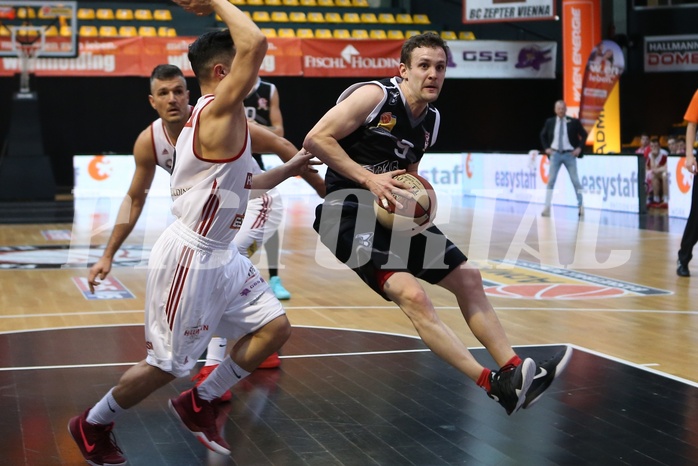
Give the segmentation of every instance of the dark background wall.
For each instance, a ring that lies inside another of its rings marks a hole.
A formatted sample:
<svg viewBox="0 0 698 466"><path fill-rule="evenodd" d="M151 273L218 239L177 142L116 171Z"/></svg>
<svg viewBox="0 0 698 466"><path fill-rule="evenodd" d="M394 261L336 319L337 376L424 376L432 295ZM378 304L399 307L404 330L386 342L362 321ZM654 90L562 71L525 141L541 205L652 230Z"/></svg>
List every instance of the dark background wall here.
<svg viewBox="0 0 698 466"><path fill-rule="evenodd" d="M45 150L51 158L57 183L61 187L72 187L72 155L110 152L130 153L136 136L157 116L148 103L148 80L144 78L32 78L32 89L38 90ZM562 80L559 72L555 80L476 80L448 79L437 104L442 116L442 126L436 147L437 151L525 151L538 148L538 134L544 119L552 114L553 102L562 95ZM619 38L624 46L629 68L620 81L622 141L627 142L644 130L652 134L667 134L673 130L672 125L681 122L684 111L698 84L697 73L643 73L642 68L642 35L692 34L698 19L698 8L691 8L639 11L627 8L627 34ZM332 79L283 77L271 79L279 88L288 139L299 145L310 128L335 101L338 94L357 79ZM560 40L560 22L546 21L511 24L480 25L471 28L479 39L498 40ZM424 12L430 15L436 29L464 29L453 21L460 16L461 3L452 1L411 0L411 12ZM18 90L18 78L0 78L0 140L4 140L9 123L9 110L12 94ZM604 0L604 23L608 26L616 22ZM198 86L194 80L188 80L193 102L198 96Z"/></svg>

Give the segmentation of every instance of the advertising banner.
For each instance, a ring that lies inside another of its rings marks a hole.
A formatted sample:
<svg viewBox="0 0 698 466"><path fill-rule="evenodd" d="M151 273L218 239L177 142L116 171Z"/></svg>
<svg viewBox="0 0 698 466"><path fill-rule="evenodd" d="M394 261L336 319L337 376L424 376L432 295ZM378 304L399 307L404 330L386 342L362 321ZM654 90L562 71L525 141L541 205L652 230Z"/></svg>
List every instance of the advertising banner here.
<svg viewBox="0 0 698 466"><path fill-rule="evenodd" d="M527 78L538 79L542 78L549 79L555 79L557 43L550 41L531 42L527 41L481 41L448 41L452 57L447 72L447 78L482 78L515 79Z"/></svg>
<svg viewBox="0 0 698 466"><path fill-rule="evenodd" d="M687 170L685 166L685 157L670 156L667 163L669 179L669 192L668 215L672 217L688 218L690 212L693 186L695 179L694 175Z"/></svg>
<svg viewBox="0 0 698 466"><path fill-rule="evenodd" d="M305 40L301 41L302 63L304 76L309 77L388 77L397 75L401 48L403 41L381 40L357 40L326 39L322 40Z"/></svg>
<svg viewBox="0 0 698 466"><path fill-rule="evenodd" d="M579 118L586 131L590 132L596 123L610 95L625 67L624 57L619 45L612 41L604 40L595 46L588 58L584 76L579 114Z"/></svg>
<svg viewBox="0 0 698 466"><path fill-rule="evenodd" d="M698 70L698 35L675 35L671 36L651 36L645 37L644 50L644 72L677 72L694 71Z"/></svg>
<svg viewBox="0 0 698 466"><path fill-rule="evenodd" d="M600 0L563 0L562 7L562 20L563 24L562 33L563 50L562 54L563 80L563 98L568 108L568 114L576 117L581 103L583 80L586 61L595 45L601 41L600 9Z"/></svg>
<svg viewBox="0 0 698 466"><path fill-rule="evenodd" d="M533 20L555 20L555 0L463 0L463 23L476 23L522 21Z"/></svg>

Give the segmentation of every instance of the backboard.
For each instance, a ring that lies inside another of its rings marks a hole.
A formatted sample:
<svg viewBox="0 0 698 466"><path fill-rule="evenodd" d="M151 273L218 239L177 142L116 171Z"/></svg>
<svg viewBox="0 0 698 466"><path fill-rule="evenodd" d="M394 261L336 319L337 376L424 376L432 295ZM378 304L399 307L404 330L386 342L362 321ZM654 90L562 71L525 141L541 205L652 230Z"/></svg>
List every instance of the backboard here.
<svg viewBox="0 0 698 466"><path fill-rule="evenodd" d="M0 0L0 57L16 57L21 56L22 47L31 46L36 48L37 57L61 57L65 58L78 57L78 46L77 1L48 1Z"/></svg>

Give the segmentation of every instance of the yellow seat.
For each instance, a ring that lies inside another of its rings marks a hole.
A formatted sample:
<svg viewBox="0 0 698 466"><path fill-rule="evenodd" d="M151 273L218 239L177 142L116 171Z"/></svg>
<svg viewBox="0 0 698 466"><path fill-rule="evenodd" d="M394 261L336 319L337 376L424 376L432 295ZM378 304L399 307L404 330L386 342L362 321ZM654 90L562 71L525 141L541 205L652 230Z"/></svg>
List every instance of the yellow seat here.
<svg viewBox="0 0 698 466"><path fill-rule="evenodd" d="M361 22L360 15L357 13L350 12L352 13L344 13L343 16L343 21L346 23L359 23Z"/></svg>
<svg viewBox="0 0 698 466"><path fill-rule="evenodd" d="M332 31L328 29L322 28L315 30L315 38L319 38L321 39L328 38L332 38L333 36Z"/></svg>
<svg viewBox="0 0 698 466"><path fill-rule="evenodd" d="M58 36L58 30L55 25L51 25L46 29L45 34L46 37L54 37ZM7 35L9 35L9 31L4 27L0 27L0 35L4 35L2 31L7 31L8 33Z"/></svg>
<svg viewBox="0 0 698 466"><path fill-rule="evenodd" d="M249 5L256 6L263 6L264 4L264 0L247 0L247 4Z"/></svg>
<svg viewBox="0 0 698 466"><path fill-rule="evenodd" d="M230 3L237 6L241 5L245 5L246 3L246 1L244 0L229 0Z"/></svg>
<svg viewBox="0 0 698 466"><path fill-rule="evenodd" d="M369 5L367 0L352 0L352 3L354 7L368 7Z"/></svg>
<svg viewBox="0 0 698 466"><path fill-rule="evenodd" d="M99 8L101 9L97 9L96 13L97 19L102 20L114 20L114 13L112 9L108 8Z"/></svg>
<svg viewBox="0 0 698 466"><path fill-rule="evenodd" d="M154 20L159 21L171 21L172 19L172 14L170 10L168 9L156 9L153 14Z"/></svg>
<svg viewBox="0 0 698 466"><path fill-rule="evenodd" d="M81 37L96 37L100 34L96 26L90 25L81 25L78 30Z"/></svg>
<svg viewBox="0 0 698 466"><path fill-rule="evenodd" d="M380 23L387 24L394 24L396 21L394 15L391 13L382 13L378 15L378 20Z"/></svg>
<svg viewBox="0 0 698 466"><path fill-rule="evenodd" d="M335 0L335 5L338 7L352 7L352 3L351 0Z"/></svg>
<svg viewBox="0 0 698 466"><path fill-rule="evenodd" d="M306 28L300 28L296 30L296 37L301 38L314 38L315 36L312 29Z"/></svg>
<svg viewBox="0 0 698 466"><path fill-rule="evenodd" d="M303 6L308 7L313 7L317 6L317 1L315 0L300 0L300 4Z"/></svg>
<svg viewBox="0 0 698 466"><path fill-rule="evenodd" d="M137 9L134 14L135 19L141 21L149 21L153 20L153 14L151 10L147 9Z"/></svg>
<svg viewBox="0 0 698 466"><path fill-rule="evenodd" d="M278 32L278 37L285 38L292 38L296 37L295 30L292 28L279 28L277 34Z"/></svg>
<svg viewBox="0 0 698 466"><path fill-rule="evenodd" d="M294 22L305 22L307 21L307 17L305 12L291 12L289 16L289 21Z"/></svg>
<svg viewBox="0 0 698 466"><path fill-rule="evenodd" d="M320 12L309 12L307 16L308 21L312 23L324 23L325 21L324 15Z"/></svg>
<svg viewBox="0 0 698 466"><path fill-rule="evenodd" d="M409 38L413 36L421 34L420 33L420 31L416 30L408 30L404 32L405 38Z"/></svg>
<svg viewBox="0 0 698 466"><path fill-rule="evenodd" d="M138 29L138 35L142 37L157 37L157 30L155 27L151 26L140 26Z"/></svg>
<svg viewBox="0 0 698 466"><path fill-rule="evenodd" d="M430 20L426 14L414 14L413 17L413 22L416 24L430 24Z"/></svg>
<svg viewBox="0 0 698 466"><path fill-rule="evenodd" d="M16 14L17 18L22 19L33 19L37 17L33 8L21 7L19 9L18 7Z"/></svg>
<svg viewBox="0 0 698 466"><path fill-rule="evenodd" d="M118 31L118 35L122 37L137 37L138 35L138 29L134 26L121 26Z"/></svg>
<svg viewBox="0 0 698 466"><path fill-rule="evenodd" d="M265 0L264 3L268 6L281 6L282 4L281 0Z"/></svg>
<svg viewBox="0 0 698 466"><path fill-rule="evenodd" d="M455 32L453 31L452 31L445 30L440 32L440 35L442 39L447 40L457 40L457 36Z"/></svg>
<svg viewBox="0 0 698 466"><path fill-rule="evenodd" d="M329 23L342 23L342 17L339 13L333 12L329 12L325 14L325 21Z"/></svg>
<svg viewBox="0 0 698 466"><path fill-rule="evenodd" d="M268 38L273 38L277 37L276 30L273 28L260 28L261 32Z"/></svg>
<svg viewBox="0 0 698 466"><path fill-rule="evenodd" d="M288 14L284 11L273 11L271 15L271 21L274 22L288 22L289 20Z"/></svg>
<svg viewBox="0 0 698 466"><path fill-rule="evenodd" d="M475 34L471 31L460 31L458 34L458 39L461 40L474 40L476 39Z"/></svg>
<svg viewBox="0 0 698 466"><path fill-rule="evenodd" d="M328 7L335 7L334 0L317 0L317 2L319 6Z"/></svg>
<svg viewBox="0 0 698 466"><path fill-rule="evenodd" d="M385 31L383 30L371 30L370 33L370 38L373 39L387 39L387 35Z"/></svg>
<svg viewBox="0 0 698 466"><path fill-rule="evenodd" d="M351 38L351 35L348 29L335 29L334 31L333 29L332 37L336 39L347 39Z"/></svg>
<svg viewBox="0 0 698 466"><path fill-rule="evenodd" d="M134 18L134 14L133 10L124 8L120 8L116 10L115 17L118 20L133 20Z"/></svg>
<svg viewBox="0 0 698 466"><path fill-rule="evenodd" d="M403 14L397 14L395 18L397 23L400 24L413 24L413 20L411 15L406 13L401 13Z"/></svg>
<svg viewBox="0 0 698 466"><path fill-rule="evenodd" d="M71 26L65 25L61 25L60 28L59 32L60 36L65 37L72 37L72 30Z"/></svg>
<svg viewBox="0 0 698 466"><path fill-rule="evenodd" d="M77 14L77 18L80 20L94 20L95 18L95 12L93 8L79 8Z"/></svg>
<svg viewBox="0 0 698 466"><path fill-rule="evenodd" d="M162 26L158 27L157 32L158 37L172 37L176 36L176 32L174 29L167 26ZM174 31L174 33L170 31L170 30Z"/></svg>
<svg viewBox="0 0 698 466"><path fill-rule="evenodd" d="M364 23L371 24L378 23L378 21L377 16L373 13L361 13L361 22Z"/></svg>
<svg viewBox="0 0 698 466"><path fill-rule="evenodd" d="M351 37L354 39L367 39L369 38L369 34L367 30L363 29L353 29L351 32Z"/></svg>
<svg viewBox="0 0 698 466"><path fill-rule="evenodd" d="M284 6L288 6L292 7L299 6L299 0L283 0L283 2L282 2Z"/></svg>
<svg viewBox="0 0 698 466"><path fill-rule="evenodd" d="M405 36L402 30L388 30L387 33L387 38L390 39L404 40Z"/></svg>
<svg viewBox="0 0 698 466"><path fill-rule="evenodd" d="M266 11L254 11L252 15L252 20L255 22L270 22L271 18L268 12Z"/></svg>
<svg viewBox="0 0 698 466"><path fill-rule="evenodd" d="M104 25L99 27L99 36L102 37L118 37L118 31L116 27L108 25Z"/></svg>

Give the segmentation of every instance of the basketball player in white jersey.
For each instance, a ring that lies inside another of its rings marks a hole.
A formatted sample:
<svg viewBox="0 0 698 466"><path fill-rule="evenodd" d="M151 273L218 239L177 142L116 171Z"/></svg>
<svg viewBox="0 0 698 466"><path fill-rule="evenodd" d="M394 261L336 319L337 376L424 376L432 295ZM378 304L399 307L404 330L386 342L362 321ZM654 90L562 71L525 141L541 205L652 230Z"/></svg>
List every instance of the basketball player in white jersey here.
<svg viewBox="0 0 698 466"><path fill-rule="evenodd" d="M202 94L178 139L171 187L175 220L155 243L149 263L146 293L145 329L147 358L128 370L119 381L96 405L70 420L69 429L85 459L92 465L122 465L127 461L111 434L114 419L125 410L134 406L158 389L176 378L188 375L214 333L236 341L227 357L200 386L186 391L170 402L171 411L207 448L222 454L230 454L229 446L216 427L217 401L226 390L245 377L286 341L290 334L290 324L280 303L254 266L231 243L242 223L252 183L254 162L251 156L251 143L242 101L251 88L267 48L266 38L255 24L227 0L175 0L195 14L217 13L229 29L203 34L189 48L189 58L200 85ZM276 185L283 174L269 171L255 178L255 187L261 189Z"/></svg>
<svg viewBox="0 0 698 466"><path fill-rule="evenodd" d="M176 65L159 65L151 72L149 101L160 117L139 134L133 150L136 167L127 195L122 203L117 221L102 256L89 270L88 281L91 292L99 284L98 279L103 280L111 270L114 256L135 226L142 211L158 165L170 174L173 168L174 150L177 139L191 112L186 80L181 70ZM283 216L278 190L272 189L250 199L243 224L233 241L241 253L250 257L269 237L271 233L279 228ZM250 125L253 151L275 153L287 163L298 151L289 141L272 133L257 125ZM226 353L226 340L215 336L208 345L206 363L194 379L200 382L222 361ZM278 354L274 353L259 366L263 368L274 368L280 365ZM324 185L321 177L316 173L308 171L301 174L307 182L317 183L317 178ZM255 175L262 170L255 169ZM319 192L322 198L325 192ZM227 399L231 393L226 392Z"/></svg>

